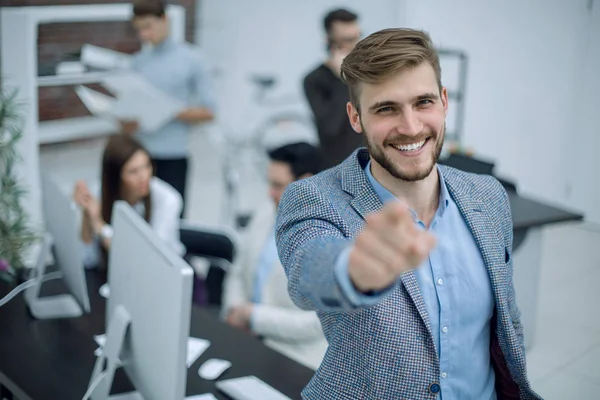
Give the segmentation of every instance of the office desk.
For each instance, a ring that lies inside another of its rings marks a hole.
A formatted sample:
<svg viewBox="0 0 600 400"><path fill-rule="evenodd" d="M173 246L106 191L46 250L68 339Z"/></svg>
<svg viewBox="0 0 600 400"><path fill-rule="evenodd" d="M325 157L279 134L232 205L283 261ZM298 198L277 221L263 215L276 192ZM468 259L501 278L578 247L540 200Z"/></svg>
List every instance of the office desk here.
<svg viewBox="0 0 600 400"><path fill-rule="evenodd" d="M92 312L79 318L60 320L39 321L30 317L22 293L0 309L0 384L6 387L20 400L43 400L47 399L80 400L87 389L95 361L94 351L97 347L92 335L105 333L105 299L99 296L98 290L105 278L97 271L87 271L87 278ZM300 392L313 376L314 372L279 353L263 345L259 340L222 323L211 312L192 306L191 336L209 340L212 344L201 357L188 369L187 384L187 396L210 392L220 399L228 398L216 390L214 382L201 379L197 374L198 367L206 360L215 357L226 359L232 362L232 366L218 379L225 379L253 374L293 399L300 398ZM114 378L113 393L120 393L133 389L124 372L120 369ZM45 283L43 293L50 294L60 293L63 287L59 280ZM3 281L0 285L0 298L8 293L8 287Z"/></svg>
<svg viewBox="0 0 600 400"><path fill-rule="evenodd" d="M536 321L540 275L542 266L541 262L543 238L543 227L552 224L571 221L577 221L583 219L582 215L561 209L517 194L513 192L508 192L513 218L513 251L514 283L518 306L521 312L521 320L524 328L525 342L526 349L530 349L534 344L533 340L536 332Z"/></svg>
<svg viewBox="0 0 600 400"><path fill-rule="evenodd" d="M553 223L557 223L584 219L583 215L548 205L539 201L528 198L518 194L509 192L508 194L513 216L513 225L515 230L527 228L537 227Z"/></svg>

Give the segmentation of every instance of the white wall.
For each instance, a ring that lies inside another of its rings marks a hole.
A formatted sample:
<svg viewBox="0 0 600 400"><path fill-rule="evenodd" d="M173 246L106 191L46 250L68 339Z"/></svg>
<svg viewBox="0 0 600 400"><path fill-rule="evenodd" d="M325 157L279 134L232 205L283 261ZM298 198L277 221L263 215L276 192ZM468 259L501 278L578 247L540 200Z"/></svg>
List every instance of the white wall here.
<svg viewBox="0 0 600 400"><path fill-rule="evenodd" d="M583 118L581 93L576 89L590 25L591 13L588 9L588 0L518 0L496 1L454 0L450 2L441 0L405 0L398 11L399 25L428 30L438 46L461 49L467 52L470 58L467 93L464 144L471 147L479 154L496 160L498 173L516 179L522 192L570 207L584 208L583 201L573 202L568 195L581 192L583 182L572 180L572 165L577 163L579 169L592 170L591 161L569 150L586 144L578 142L582 132L592 132L594 116L590 110ZM589 84L593 81L597 84L599 67L596 60L595 73L589 68L586 76ZM587 103L593 106L592 91L588 85Z"/></svg>
<svg viewBox="0 0 600 400"><path fill-rule="evenodd" d="M201 0L198 9L197 23L198 29L196 42L201 46L205 54L220 71L217 83L221 122L235 126L239 132L254 125L249 120L258 119L267 113L252 106L251 89L248 79L249 74L258 72L274 74L280 80L276 93L294 95L297 104L293 107L309 115L301 86L303 76L325 59L325 37L321 21L328 10L339 7L347 8L359 14L361 25L365 34L381 29L397 25L398 0L374 0L367 2L359 0L340 1L326 0L289 1L267 0Z"/></svg>
<svg viewBox="0 0 600 400"><path fill-rule="evenodd" d="M575 88L576 92L574 122L578 128L572 130L572 135L575 145L569 148L567 164L569 175L568 179L572 184L572 200L574 205L584 210L586 214L586 220L600 224L600 110L598 99L600 91L600 1L596 0L593 6L593 12L589 23L590 27L588 34L583 43L586 49L585 54L580 63L579 82Z"/></svg>
<svg viewBox="0 0 600 400"><path fill-rule="evenodd" d="M464 143L482 157L495 159L499 174L516 181L522 193L584 212L588 220L600 223L600 210L594 209L595 199L600 198L600 161L592 162L592 156L600 153L597 98L600 71L598 10L600 1L578 0L517 0L495 1L459 0L380 0L369 2L353 0L342 3L359 14L365 35L386 27L405 26L428 30L438 46L465 50L470 57L467 88ZM206 54L221 71L217 86L221 119L240 133L266 114L264 110L253 108L248 75L254 72L274 73L280 80L278 93L293 93L299 103L297 108L308 113L300 85L302 77L325 57L321 20L326 11L341 4L331 0L323 1L285 2L274 0L258 0L250 2L242 0L202 0L198 9L198 42ZM446 69L446 81L455 80L454 72Z"/></svg>

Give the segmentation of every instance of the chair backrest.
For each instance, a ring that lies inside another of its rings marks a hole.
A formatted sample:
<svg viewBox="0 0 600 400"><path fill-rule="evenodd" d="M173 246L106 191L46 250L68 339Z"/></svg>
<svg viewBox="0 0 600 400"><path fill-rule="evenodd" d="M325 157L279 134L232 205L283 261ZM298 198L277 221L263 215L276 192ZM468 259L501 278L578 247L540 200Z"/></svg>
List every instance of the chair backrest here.
<svg viewBox="0 0 600 400"><path fill-rule="evenodd" d="M206 231L187 227L180 227L180 239L186 248L188 254L208 258L221 259L232 263L235 256L235 249L236 243L231 237L226 234L222 233Z"/></svg>
<svg viewBox="0 0 600 400"><path fill-rule="evenodd" d="M495 164L490 162L485 161L475 158L466 155L460 154L451 153L447 158L439 161L439 163L445 165L461 170L468 172L479 174L493 175Z"/></svg>
<svg viewBox="0 0 600 400"><path fill-rule="evenodd" d="M205 258L209 261L209 265L208 272L203 284L206 286L206 297L209 305L221 305L222 289L224 278L229 265L234 261L237 245L239 239L235 231L226 228L218 227L213 227L182 220L180 226L180 239L187 250L186 258L193 256Z"/></svg>

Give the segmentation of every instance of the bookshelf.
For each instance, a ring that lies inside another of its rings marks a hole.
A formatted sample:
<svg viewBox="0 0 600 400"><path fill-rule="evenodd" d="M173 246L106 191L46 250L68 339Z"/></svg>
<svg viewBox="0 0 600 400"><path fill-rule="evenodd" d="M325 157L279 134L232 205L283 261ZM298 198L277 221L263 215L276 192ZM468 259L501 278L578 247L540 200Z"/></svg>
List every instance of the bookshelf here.
<svg viewBox="0 0 600 400"><path fill-rule="evenodd" d="M24 120L24 135L19 144L17 150L22 160L18 167L18 171L28 189L28 194L23 204L35 226L43 227L41 198L39 160L39 148L40 144L68 141L113 133L116 128L113 123L93 117L82 117L40 122L38 112L38 88L43 87L97 83L107 74L103 72L48 76L38 76L38 62L37 45L39 25L51 23L102 22L127 21L131 19L132 9L129 3L123 4L108 4L10 7L0 9L0 71L4 85L9 88L18 89ZM175 41L185 41L185 10L182 6L168 5L167 12L171 27L171 34Z"/></svg>

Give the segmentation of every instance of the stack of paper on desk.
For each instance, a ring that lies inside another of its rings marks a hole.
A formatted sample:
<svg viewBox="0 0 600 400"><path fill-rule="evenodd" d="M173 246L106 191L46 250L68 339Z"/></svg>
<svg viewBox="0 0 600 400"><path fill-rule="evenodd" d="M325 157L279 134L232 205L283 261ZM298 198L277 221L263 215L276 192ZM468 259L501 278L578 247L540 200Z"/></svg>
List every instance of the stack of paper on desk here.
<svg viewBox="0 0 600 400"><path fill-rule="evenodd" d="M185 108L185 103L166 94L150 84L134 72L129 72L107 77L102 80L102 85L115 94L116 99L83 86L77 86L76 92L84 104L92 114L102 118L117 120L137 120L143 132L154 132L175 118L177 114Z"/></svg>

